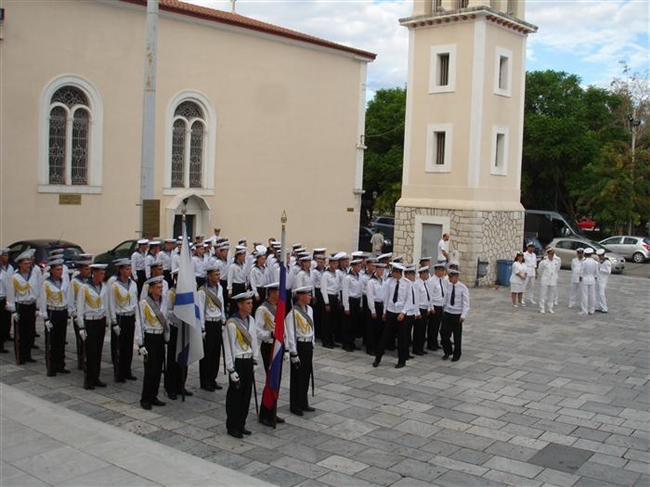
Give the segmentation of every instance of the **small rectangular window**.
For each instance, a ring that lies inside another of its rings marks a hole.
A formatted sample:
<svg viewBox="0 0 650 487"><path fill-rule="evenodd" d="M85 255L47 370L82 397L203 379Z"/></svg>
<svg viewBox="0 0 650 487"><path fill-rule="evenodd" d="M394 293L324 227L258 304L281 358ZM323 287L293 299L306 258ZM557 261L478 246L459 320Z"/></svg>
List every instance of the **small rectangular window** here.
<svg viewBox="0 0 650 487"><path fill-rule="evenodd" d="M442 9L442 0L434 0L434 12L441 11Z"/></svg>
<svg viewBox="0 0 650 487"><path fill-rule="evenodd" d="M446 132L434 132L435 150L435 164L438 166L445 166L445 152L446 136Z"/></svg>
<svg viewBox="0 0 650 487"><path fill-rule="evenodd" d="M458 9L467 8L469 4L469 0L458 0L457 4L458 4Z"/></svg>
<svg viewBox="0 0 650 487"><path fill-rule="evenodd" d="M508 65L509 59L505 56L500 56L499 61L499 72L498 85L499 89L504 90L508 90Z"/></svg>
<svg viewBox="0 0 650 487"><path fill-rule="evenodd" d="M442 53L438 55L438 72L439 76L438 83L439 86L448 86L449 82L449 65L450 57L449 53Z"/></svg>
<svg viewBox="0 0 650 487"><path fill-rule="evenodd" d="M504 156L505 134L498 133L496 137L496 144L495 159L494 164L495 168L504 168L504 159L503 161Z"/></svg>

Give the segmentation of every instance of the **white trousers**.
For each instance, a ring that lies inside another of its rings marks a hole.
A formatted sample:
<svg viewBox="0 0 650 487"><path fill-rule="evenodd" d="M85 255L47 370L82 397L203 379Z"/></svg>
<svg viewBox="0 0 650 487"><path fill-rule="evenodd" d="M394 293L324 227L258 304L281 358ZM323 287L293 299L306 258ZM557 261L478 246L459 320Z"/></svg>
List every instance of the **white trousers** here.
<svg viewBox="0 0 650 487"><path fill-rule="evenodd" d="M578 297L581 295L581 282L571 282L570 286L569 307L569 308L573 308L576 305Z"/></svg>
<svg viewBox="0 0 650 487"><path fill-rule="evenodd" d="M525 281L524 288L524 293L523 300L532 303L534 302L534 292L535 276L527 276Z"/></svg>
<svg viewBox="0 0 650 487"><path fill-rule="evenodd" d="M607 312L608 310L605 293L607 285L607 279L598 279L596 282L596 309Z"/></svg>
<svg viewBox="0 0 650 487"><path fill-rule="evenodd" d="M581 308L583 313L593 314L595 310L596 294L595 284L585 284L583 281L582 286L582 295Z"/></svg>
<svg viewBox="0 0 650 487"><path fill-rule="evenodd" d="M542 284L540 286L540 291L539 304L540 310L544 311L545 310L552 311L554 307L554 302L556 295L557 290L557 286L554 286Z"/></svg>

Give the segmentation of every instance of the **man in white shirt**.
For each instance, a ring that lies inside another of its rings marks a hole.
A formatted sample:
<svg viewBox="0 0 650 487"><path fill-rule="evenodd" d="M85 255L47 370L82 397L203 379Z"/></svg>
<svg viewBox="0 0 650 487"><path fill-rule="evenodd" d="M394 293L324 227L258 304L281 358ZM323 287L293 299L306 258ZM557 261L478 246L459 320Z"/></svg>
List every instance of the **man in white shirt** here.
<svg viewBox="0 0 650 487"><path fill-rule="evenodd" d="M462 344L462 326L468 314L470 305L469 292L467 287L459 281L459 271L454 269L449 271L449 282L445 294L445 299L443 320L441 332L441 340L444 353L443 360L447 360L451 354L453 363L457 361L461 358ZM449 339L453 333L453 346Z"/></svg>
<svg viewBox="0 0 650 487"><path fill-rule="evenodd" d="M535 253L535 246L533 242L529 242L527 245L526 252L524 252L524 263L526 267L526 280L524 286L523 304L527 301L532 304L536 304L534 297L534 284L537 277L537 256Z"/></svg>
<svg viewBox="0 0 650 487"><path fill-rule="evenodd" d="M571 279L569 301L569 308L574 308L578 296L581 292L582 274L582 265L584 261L584 249L579 247L576 251L576 257L573 258L571 264Z"/></svg>
<svg viewBox="0 0 650 487"><path fill-rule="evenodd" d="M441 239L438 243L437 250L438 250L437 257L437 262L446 264L449 260L449 234L444 233Z"/></svg>
<svg viewBox="0 0 650 487"><path fill-rule="evenodd" d="M9 261L9 248L0 248L0 353L8 353L8 350L4 348L4 342L10 338L11 324L11 312L5 309L6 303L6 296L10 278L13 274L14 270Z"/></svg>
<svg viewBox="0 0 650 487"><path fill-rule="evenodd" d="M604 313L608 313L607 303L605 293L609 277L611 274L611 262L605 255L605 249L599 249L596 253L599 265L596 282L596 312Z"/></svg>

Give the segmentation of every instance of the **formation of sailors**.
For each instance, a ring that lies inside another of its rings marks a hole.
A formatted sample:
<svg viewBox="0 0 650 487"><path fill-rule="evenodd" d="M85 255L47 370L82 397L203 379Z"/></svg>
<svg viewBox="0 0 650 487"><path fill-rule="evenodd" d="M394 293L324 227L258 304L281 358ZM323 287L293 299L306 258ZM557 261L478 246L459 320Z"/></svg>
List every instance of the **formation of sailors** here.
<svg viewBox="0 0 650 487"><path fill-rule="evenodd" d="M529 242L527 246L526 252L518 252L513 263L510 281L512 307L526 306L526 301L530 304L537 304L534 298L534 288L536 280L540 281L539 302L539 313L555 313L554 309L558 302L558 294L557 290L562 260L555 254L555 249L550 247L546 249L546 255L538 264L533 242ZM612 271L612 266L603 249L595 251L591 248L577 248L575 257L571 260L571 278L568 308L575 307L580 297L581 315L591 315L596 312L607 313L608 309L606 297L606 290L609 277Z"/></svg>
<svg viewBox="0 0 650 487"><path fill-rule="evenodd" d="M181 323L173 313L179 247L171 240L149 242L142 239L131 258L114 261L118 273L106 281L106 266L82 259L70 279L59 252L51 255L45 271L34 265L32 250L17 256L18 268L14 271L5 260L9 249L0 250L0 268L5 299L4 311L14 314L16 363L33 361L31 354L38 316L44 319L47 374L69 373L64 360L67 326L74 325L78 368L84 371L84 388L107 387L101 379L101 359L107 326L110 331L114 381L137 380L131 369L135 347L144 360L144 377L140 405L146 409L166 404L158 398L163 371L165 392L170 400L193 394L186 389L187 367L178 366L177 357ZM290 366L290 412L301 416L314 410L308 399L308 388L314 384L313 351L317 338L326 349L341 347L350 353L364 346L367 353L375 357L373 365L378 367L386 350L398 350L397 368L403 368L409 359L443 347L443 359L461 359L462 325L469 311L469 291L460 281L456 265L435 264L431 272L429 256L421 258L418 265L404 265L387 253L373 258L362 252L326 254L325 247L308 252L301 244L295 244L286 259L286 312L284 344ZM261 354L265 372L269 373L275 328L275 313L279 299L281 243L270 239L268 247L257 242L250 253L243 238L233 249L224 237L208 242L195 242L192 249L205 357L199 363L200 388L212 392L223 388L217 381L221 359L229 380L226 402L228 433L238 438L249 433L246 423L255 371ZM263 424L273 426L284 421L275 411L258 417ZM11 319L2 314L2 337L11 326Z"/></svg>

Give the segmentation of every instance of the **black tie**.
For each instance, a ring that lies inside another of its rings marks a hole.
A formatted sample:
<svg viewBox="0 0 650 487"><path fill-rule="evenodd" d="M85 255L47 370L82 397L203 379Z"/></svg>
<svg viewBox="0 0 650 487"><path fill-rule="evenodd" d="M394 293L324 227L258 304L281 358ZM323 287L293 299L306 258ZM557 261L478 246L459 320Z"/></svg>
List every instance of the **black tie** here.
<svg viewBox="0 0 650 487"><path fill-rule="evenodd" d="M442 283L442 279L439 279L439 283L442 295L443 299L444 297L444 289Z"/></svg>
<svg viewBox="0 0 650 487"><path fill-rule="evenodd" d="M395 288L393 296L393 303L395 303L399 300L398 299L399 283L400 282L396 280L395 283Z"/></svg>
<svg viewBox="0 0 650 487"><path fill-rule="evenodd" d="M428 288L426 282L424 282L424 286L427 296L427 301L430 301L430 294L428 290Z"/></svg>
<svg viewBox="0 0 650 487"><path fill-rule="evenodd" d="M452 290L450 302L451 306L454 306L455 304L455 285L454 283Z"/></svg>

